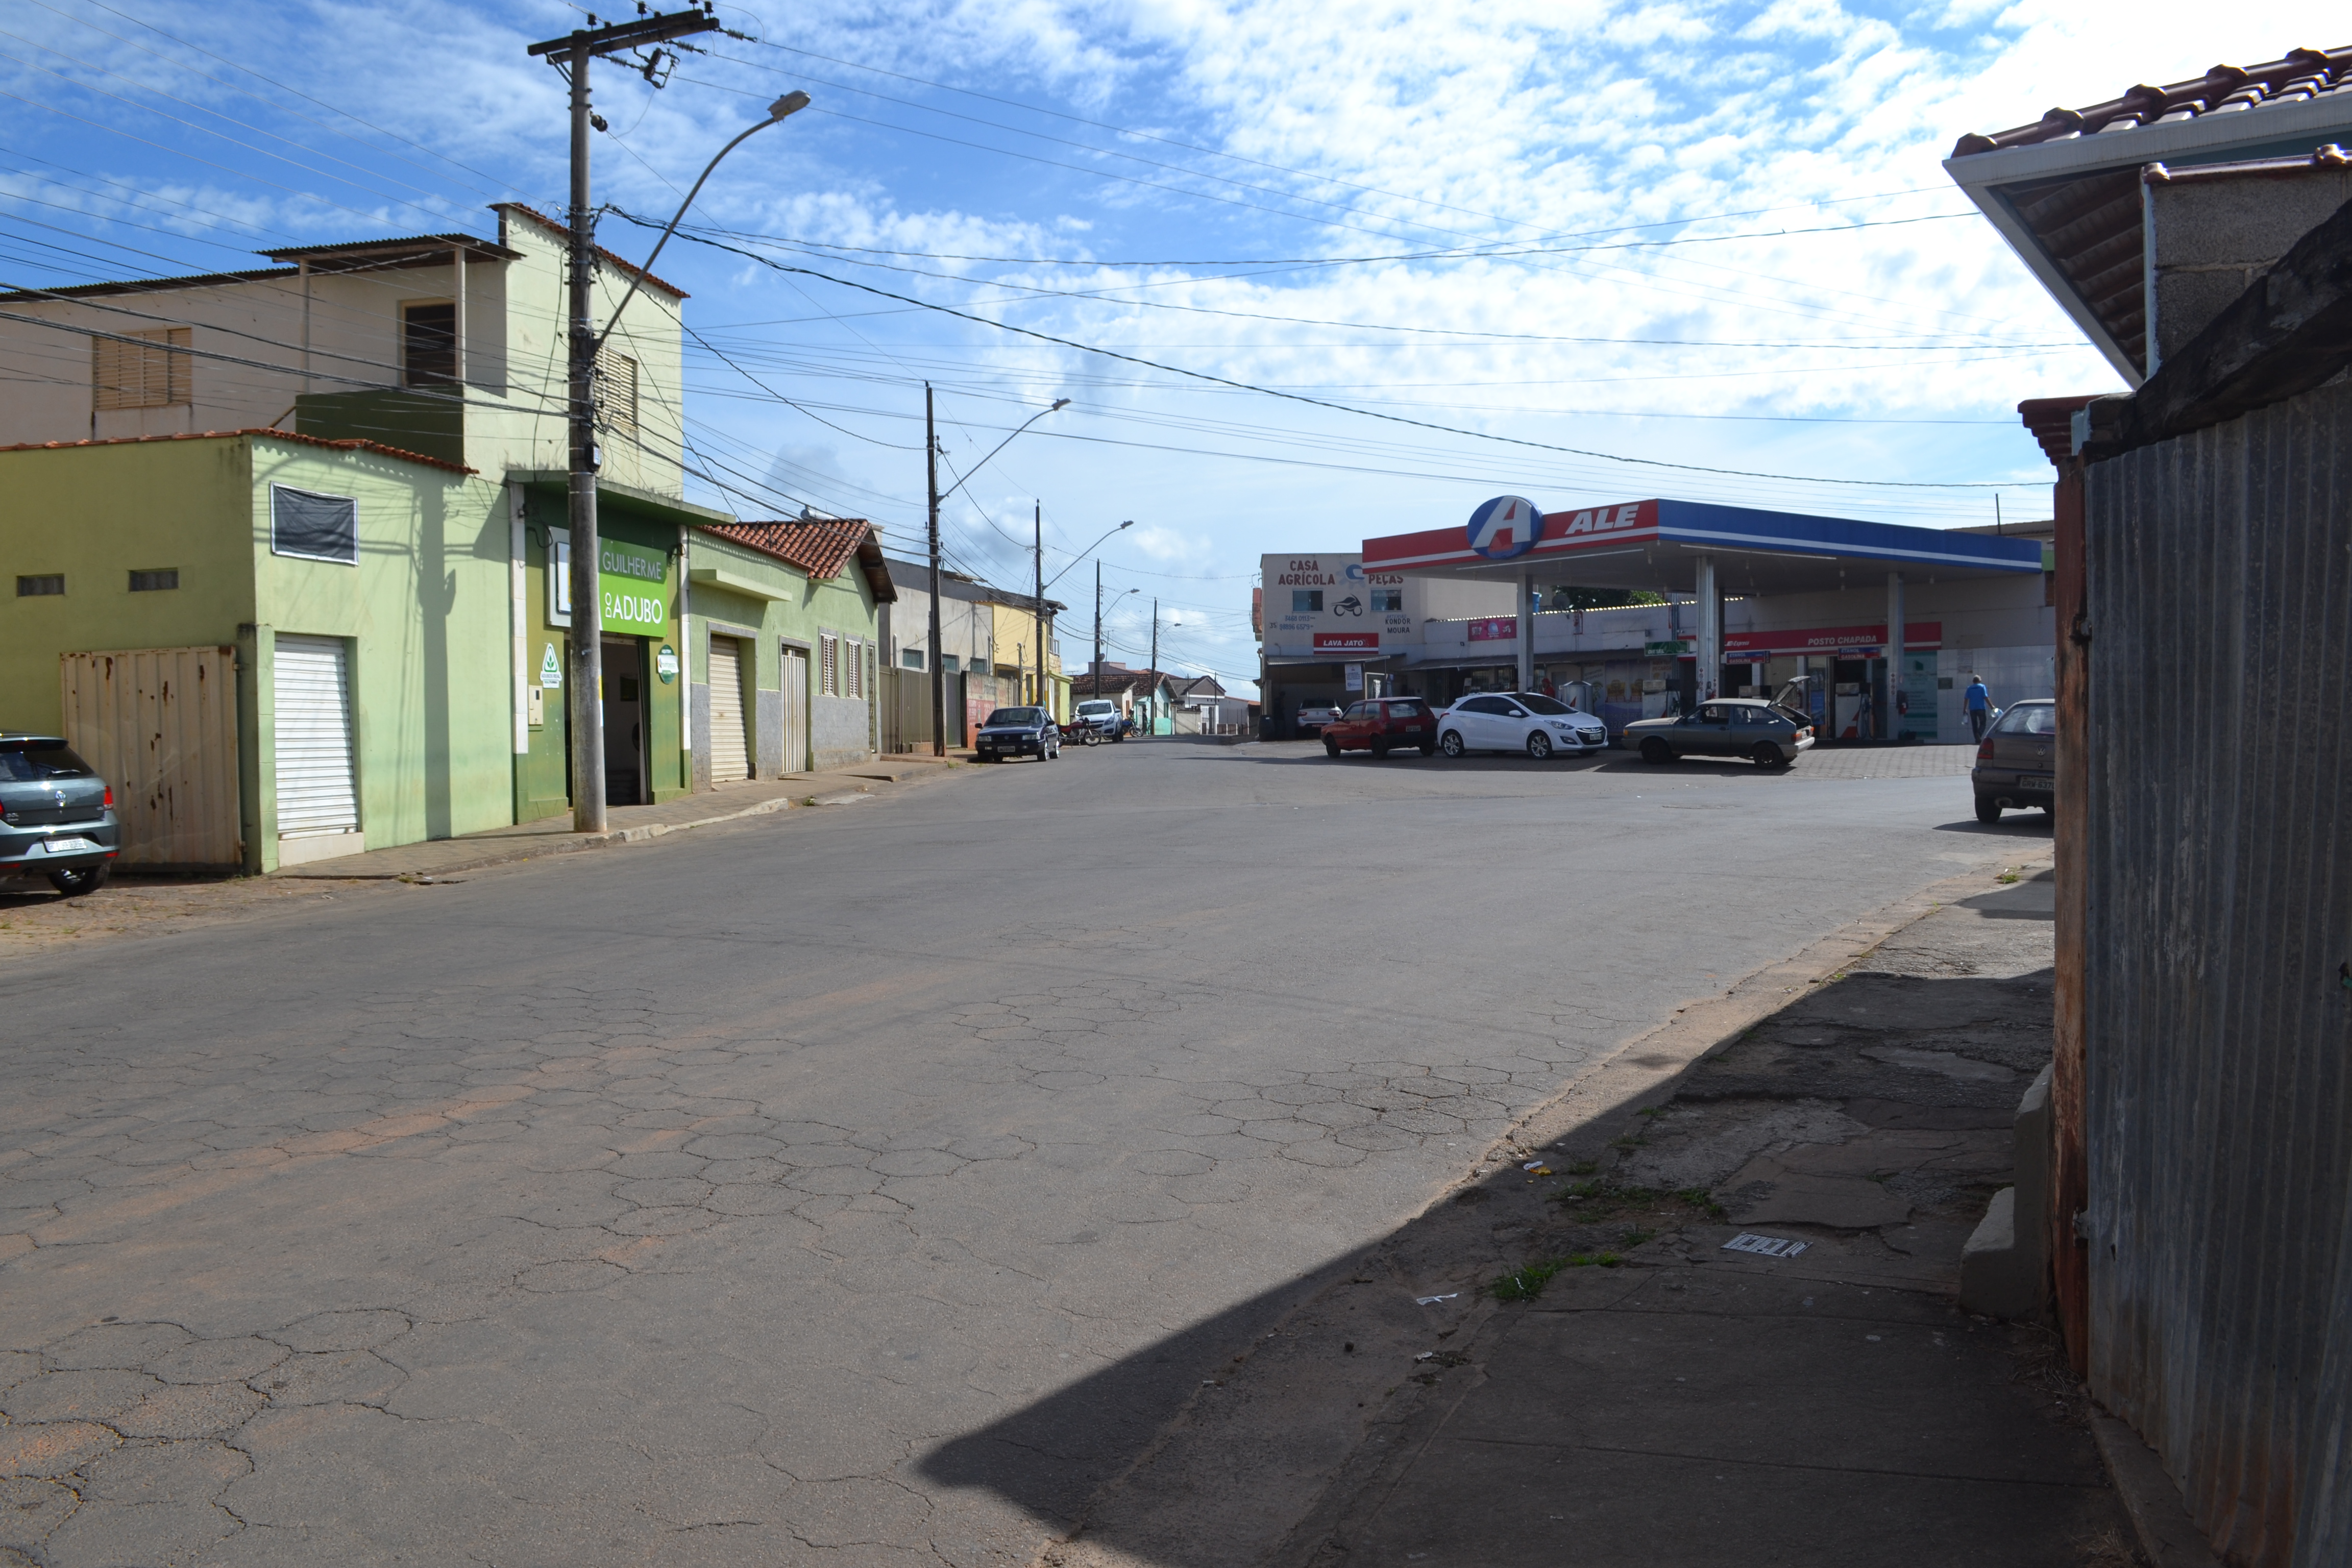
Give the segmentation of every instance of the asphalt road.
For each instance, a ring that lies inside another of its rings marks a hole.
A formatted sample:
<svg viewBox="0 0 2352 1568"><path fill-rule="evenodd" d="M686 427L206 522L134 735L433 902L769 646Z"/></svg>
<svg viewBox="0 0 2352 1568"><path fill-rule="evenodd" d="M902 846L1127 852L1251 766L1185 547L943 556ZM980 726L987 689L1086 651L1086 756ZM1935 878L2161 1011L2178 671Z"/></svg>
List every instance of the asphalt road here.
<svg viewBox="0 0 2352 1568"><path fill-rule="evenodd" d="M1409 1219L1518 1115L1676 1006L1930 881L2047 845L2038 816L1987 831L1970 820L1965 778L1762 774L1744 764L1325 760L1314 746L1154 743L1070 752L1060 763L962 772L871 804L809 811L421 887L379 888L179 933L54 948L0 962L0 1543L44 1563L1026 1563L1101 1481L1119 1471L1291 1282Z"/></svg>

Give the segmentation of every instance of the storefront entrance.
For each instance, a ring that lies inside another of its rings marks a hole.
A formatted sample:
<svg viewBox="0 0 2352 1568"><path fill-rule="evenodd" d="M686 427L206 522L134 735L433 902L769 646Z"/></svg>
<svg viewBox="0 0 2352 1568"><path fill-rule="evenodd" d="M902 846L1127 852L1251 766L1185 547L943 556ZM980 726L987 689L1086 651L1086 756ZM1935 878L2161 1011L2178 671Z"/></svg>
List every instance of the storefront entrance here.
<svg viewBox="0 0 2352 1568"><path fill-rule="evenodd" d="M646 734L646 727L645 641L640 637L602 639L604 740L604 743L607 804L614 806L647 803Z"/></svg>

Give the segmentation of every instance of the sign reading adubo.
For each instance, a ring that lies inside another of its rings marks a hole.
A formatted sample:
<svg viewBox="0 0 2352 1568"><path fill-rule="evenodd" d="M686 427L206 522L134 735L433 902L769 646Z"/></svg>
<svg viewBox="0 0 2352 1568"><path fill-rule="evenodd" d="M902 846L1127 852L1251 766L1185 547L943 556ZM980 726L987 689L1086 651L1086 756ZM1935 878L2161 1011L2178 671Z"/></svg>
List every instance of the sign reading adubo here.
<svg viewBox="0 0 2352 1568"><path fill-rule="evenodd" d="M656 636L665 635L667 626L666 590L667 558L665 552L611 539L600 539L598 567L601 626L607 632Z"/></svg>

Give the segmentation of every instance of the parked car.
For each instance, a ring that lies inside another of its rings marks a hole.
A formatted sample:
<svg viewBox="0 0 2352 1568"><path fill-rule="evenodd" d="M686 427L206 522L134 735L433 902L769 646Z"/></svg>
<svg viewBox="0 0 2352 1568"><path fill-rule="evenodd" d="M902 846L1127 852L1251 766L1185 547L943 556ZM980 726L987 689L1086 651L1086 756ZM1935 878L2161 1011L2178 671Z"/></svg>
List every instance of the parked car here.
<svg viewBox="0 0 2352 1568"><path fill-rule="evenodd" d="M0 877L42 875L61 893L73 897L89 893L104 884L121 847L111 787L59 737L25 732L0 732Z"/></svg>
<svg viewBox="0 0 2352 1568"><path fill-rule="evenodd" d="M1540 760L1559 752L1578 754L1604 749L1610 742L1603 721L1538 692L1478 693L1463 699L1436 715L1439 747L1451 758L1475 751L1515 751Z"/></svg>
<svg viewBox="0 0 2352 1568"><path fill-rule="evenodd" d="M1319 734L1328 726L1338 721L1341 718L1343 710L1339 705L1321 701L1308 701L1301 704L1297 712L1295 733L1304 739Z"/></svg>
<svg viewBox="0 0 2352 1568"><path fill-rule="evenodd" d="M1337 720L1322 728L1322 739L1327 755L1337 757L1346 751L1368 750L1376 757L1385 757L1391 750L1411 747L1426 756L1437 750L1436 716L1426 700L1416 697L1373 699L1351 704Z"/></svg>
<svg viewBox="0 0 2352 1568"><path fill-rule="evenodd" d="M981 762L997 762L1032 755L1041 761L1057 760L1060 750L1060 730L1047 710L1037 707L1014 707L997 709L990 714L975 737L975 752Z"/></svg>
<svg viewBox="0 0 2352 1568"><path fill-rule="evenodd" d="M1999 821L2004 809L2039 808L2046 814L2054 810L2054 747L2058 714L2053 700L2029 700L2017 702L1999 713L1979 745L1971 777L1977 819L1987 824Z"/></svg>
<svg viewBox="0 0 2352 1568"><path fill-rule="evenodd" d="M1116 741L1121 739L1121 719L1116 702L1103 699L1091 699L1078 702L1074 711L1073 727L1083 731L1082 740L1084 744L1094 745L1106 739Z"/></svg>
<svg viewBox="0 0 2352 1568"><path fill-rule="evenodd" d="M1816 742L1811 719L1800 710L1757 699L1718 699L1707 701L1688 715L1636 721L1623 727L1624 742L1650 763L1666 763L1685 756L1747 757L1764 768L1784 767Z"/></svg>

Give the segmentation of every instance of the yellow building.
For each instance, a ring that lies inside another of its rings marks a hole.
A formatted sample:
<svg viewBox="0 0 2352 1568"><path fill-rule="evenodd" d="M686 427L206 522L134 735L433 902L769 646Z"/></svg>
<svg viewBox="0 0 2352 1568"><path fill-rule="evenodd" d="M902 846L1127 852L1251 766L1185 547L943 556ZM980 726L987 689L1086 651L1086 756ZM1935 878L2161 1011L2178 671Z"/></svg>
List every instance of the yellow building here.
<svg viewBox="0 0 2352 1568"><path fill-rule="evenodd" d="M1049 599L1044 602L1045 691L1039 690L1037 653L1041 638L1036 600L1033 596L992 591L987 605L992 620L992 671L1003 700L1050 706L1058 721L1069 718L1069 680L1064 674L1054 639L1055 616L1066 606Z"/></svg>

